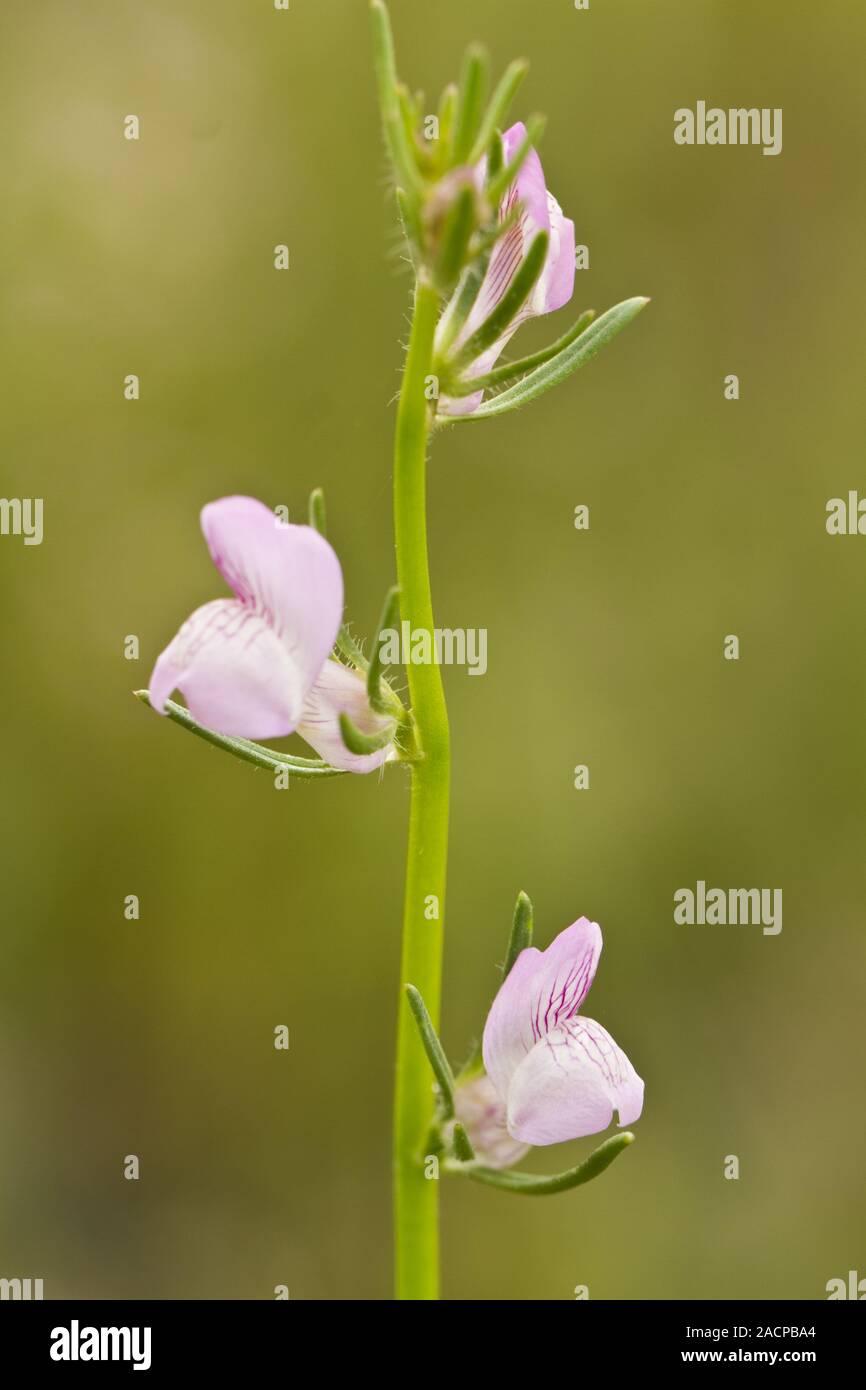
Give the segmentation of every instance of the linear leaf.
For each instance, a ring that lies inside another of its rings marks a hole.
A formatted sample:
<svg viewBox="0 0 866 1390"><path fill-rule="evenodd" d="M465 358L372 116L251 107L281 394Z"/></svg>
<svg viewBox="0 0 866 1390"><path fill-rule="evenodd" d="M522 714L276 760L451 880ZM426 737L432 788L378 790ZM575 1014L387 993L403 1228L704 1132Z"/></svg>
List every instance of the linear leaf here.
<svg viewBox="0 0 866 1390"><path fill-rule="evenodd" d="M456 398L471 395L480 390L504 386L549 361L569 346L582 334L595 318L595 310L585 310L566 333L547 347L526 357L503 364L485 375L454 383L447 381L447 395Z"/></svg>
<svg viewBox="0 0 866 1390"><path fill-rule="evenodd" d="M458 165L468 162L468 156L481 124L488 79L488 62L486 52L478 45L472 45L467 49L463 64L458 91L456 116L452 140L452 160Z"/></svg>
<svg viewBox="0 0 866 1390"><path fill-rule="evenodd" d="M583 1163L556 1175L540 1176L505 1170L493 1169L480 1164L469 1163L448 1165L448 1171L458 1173L476 1181L521 1195L552 1195L581 1185L600 1175L636 1137L631 1132L624 1132L605 1141Z"/></svg>
<svg viewBox="0 0 866 1390"><path fill-rule="evenodd" d="M516 93L526 75L529 65L525 60L515 60L509 66L498 83L483 121L474 146L468 158L468 163L473 165L479 161L486 152L498 128L502 125Z"/></svg>
<svg viewBox="0 0 866 1390"><path fill-rule="evenodd" d="M522 407L562 382L593 358L601 348L633 320L650 300L636 296L612 308L592 323L571 345L520 381L466 415L452 417L456 423L494 417Z"/></svg>
<svg viewBox="0 0 866 1390"><path fill-rule="evenodd" d="M296 776L312 779L344 775L344 772L319 759L307 759L269 749L252 741L219 734L199 724L186 709L173 701L167 700L165 713L170 720L210 744L248 763L272 772L283 769ZM146 689L133 692L141 702L151 708L149 694Z"/></svg>

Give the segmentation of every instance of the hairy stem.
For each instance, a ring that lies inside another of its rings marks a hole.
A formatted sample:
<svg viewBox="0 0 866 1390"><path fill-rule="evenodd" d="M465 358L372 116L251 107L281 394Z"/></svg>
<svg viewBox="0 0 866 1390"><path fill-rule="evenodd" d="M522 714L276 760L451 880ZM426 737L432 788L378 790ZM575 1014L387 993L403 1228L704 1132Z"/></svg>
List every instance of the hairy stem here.
<svg viewBox="0 0 866 1390"><path fill-rule="evenodd" d="M439 1019L448 828L450 761L448 720L440 669L435 662L428 665L408 665L408 680L420 757L411 770L411 797L404 907L395 1102L394 1169L396 1258L396 1294L399 1299L438 1299L438 1180L425 1174L424 1146L433 1118L433 1094L430 1068L402 986L412 984L422 995L435 1028ZM429 631L432 650L434 625L428 565L426 523L426 459L429 431L429 410L424 388L431 369L438 300L435 289L421 278L417 285L410 343L404 371L396 429L394 472L394 519L401 616L415 630Z"/></svg>

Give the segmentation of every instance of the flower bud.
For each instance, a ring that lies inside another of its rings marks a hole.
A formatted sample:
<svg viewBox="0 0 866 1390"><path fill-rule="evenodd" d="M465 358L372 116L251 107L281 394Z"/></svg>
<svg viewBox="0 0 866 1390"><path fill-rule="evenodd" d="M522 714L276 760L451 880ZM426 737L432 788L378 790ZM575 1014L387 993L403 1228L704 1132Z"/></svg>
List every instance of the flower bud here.
<svg viewBox="0 0 866 1390"><path fill-rule="evenodd" d="M431 187L423 206L421 220L424 258L431 268L435 280L444 296L452 291L467 260L471 240L476 232L488 222L491 215L489 205L480 192L476 171L467 166L451 169Z"/></svg>

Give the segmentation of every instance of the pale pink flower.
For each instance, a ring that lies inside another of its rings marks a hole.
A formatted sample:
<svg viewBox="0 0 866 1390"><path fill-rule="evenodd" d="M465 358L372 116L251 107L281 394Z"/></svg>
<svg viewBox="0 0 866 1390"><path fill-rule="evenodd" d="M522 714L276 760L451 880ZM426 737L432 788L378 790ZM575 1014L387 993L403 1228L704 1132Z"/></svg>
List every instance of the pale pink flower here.
<svg viewBox="0 0 866 1390"><path fill-rule="evenodd" d="M528 1150L529 1146L512 1138L507 1129L504 1107L488 1075L482 1072L463 1080L458 1080L454 1093L456 1119L463 1125L472 1144L477 1160L490 1167L500 1169L509 1167L519 1161Z"/></svg>
<svg viewBox="0 0 866 1390"><path fill-rule="evenodd" d="M522 212L515 223L496 245L475 303L449 350L455 353L476 332L505 295L532 242L539 232L548 232L550 239L545 264L533 290L523 307L499 339L467 368L465 375L471 379L488 373L521 323L564 306L573 296L575 271L575 229L573 221L565 217L557 200L547 188L541 162L535 150L530 149L518 174L499 206L499 220L504 221L518 201L522 204ZM470 414L481 404L483 390L469 396L439 400L439 413L454 415ZM507 165L526 135L526 127L518 122L503 134L504 160ZM456 305L459 288L443 315L438 332L439 343L448 332L449 319ZM479 182L483 185L486 165L483 161L478 171Z"/></svg>
<svg viewBox="0 0 866 1390"><path fill-rule="evenodd" d="M642 1110L644 1085L625 1053L599 1023L577 1014L594 977L602 946L601 927L583 917L559 934L546 950L523 949L501 987L489 1012L482 1039L485 1068L502 1105L507 1132L513 1140L530 1145L546 1145L593 1134L608 1128L616 1111L620 1127L635 1122Z"/></svg>
<svg viewBox="0 0 866 1390"><path fill-rule="evenodd" d="M362 733L377 733L394 723L370 710L363 677L329 658L343 618L343 583L340 563L329 542L310 526L281 523L270 509L253 498L234 495L204 506L200 523L214 563L235 597L216 599L195 610L157 660L150 682L150 703L161 714L173 690L180 689L195 720L216 732L255 740L280 737L296 731L331 765L351 772L368 772L381 765L393 751L393 744L366 756L353 755L343 745L339 725L340 712L345 712Z"/></svg>

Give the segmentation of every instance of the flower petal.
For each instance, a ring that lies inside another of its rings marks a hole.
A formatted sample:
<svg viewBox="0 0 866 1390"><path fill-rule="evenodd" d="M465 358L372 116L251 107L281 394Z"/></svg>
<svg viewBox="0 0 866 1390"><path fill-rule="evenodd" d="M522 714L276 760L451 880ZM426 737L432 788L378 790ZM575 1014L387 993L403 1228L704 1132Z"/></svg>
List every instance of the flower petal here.
<svg viewBox="0 0 866 1390"><path fill-rule="evenodd" d="M536 150L530 149L517 176L500 204L499 219L504 220L518 201L523 205L521 216L499 241L493 251L481 288L464 325L455 339L454 351L458 350L486 320L508 290L535 236L542 230L550 234L550 245L543 270L530 297L497 342L473 362L466 372L467 379L483 376L491 370L518 327L528 319L551 312L567 303L573 295L575 271L575 232L573 220L565 218L555 197L547 190L543 169ZM441 397L437 408L440 414L454 416L472 413L483 400L483 391L466 397ZM516 123L503 136L504 158L507 165L527 132L523 123ZM440 340L445 331L457 296L443 313L439 331ZM484 165L479 175L483 184Z"/></svg>
<svg viewBox="0 0 866 1390"><path fill-rule="evenodd" d="M195 720L219 733L257 739L280 736L292 732L300 715L305 692L301 675L286 648L265 618L236 599L219 599L196 609L158 659L151 677L149 690L152 707L163 714L167 697L179 687Z"/></svg>
<svg viewBox="0 0 866 1390"><path fill-rule="evenodd" d="M527 1152L528 1146L512 1138L508 1133L505 1108L488 1076L482 1073L463 1081L458 1081L455 1091L455 1117L464 1125L479 1161L493 1168L502 1169L513 1165Z"/></svg>
<svg viewBox="0 0 866 1390"><path fill-rule="evenodd" d="M479 390L471 395L463 397L453 397L441 396L437 404L437 413L443 416L461 416L472 413L482 404L484 397L484 390ZM482 375L475 364L467 375Z"/></svg>
<svg viewBox="0 0 866 1390"><path fill-rule="evenodd" d="M397 755L392 742L372 754L357 755L350 752L343 742L339 725L339 715L344 712L362 734L373 735L395 727L393 720L375 713L369 705L365 681L358 673L335 661L328 660L324 664L312 690L307 697L298 727L299 734L332 766L351 772L364 773L372 771Z"/></svg>
<svg viewBox="0 0 866 1390"><path fill-rule="evenodd" d="M558 935L545 951L529 948L521 952L495 998L486 1022L483 1039L483 1054L485 1066L501 1098L507 1099L512 1076L527 1055L545 1034L577 1013L591 986L602 947L602 937L599 925L583 917Z"/></svg>
<svg viewBox="0 0 866 1390"><path fill-rule="evenodd" d="M554 195L547 192L550 227L550 246L543 271L534 289L531 301L533 315L540 315L557 310L570 301L574 293L575 273L575 226L573 221L565 217Z"/></svg>
<svg viewBox="0 0 866 1390"><path fill-rule="evenodd" d="M542 231L551 233L549 203L542 166L535 150L531 148L516 179L505 194L499 209L499 220L504 221L518 201L523 205L521 215L494 247L484 279L466 322L456 340L455 348L459 348L481 325L496 307L509 288L535 236ZM539 310L532 310L532 297L506 334L473 367L473 374L482 374L490 369L520 322ZM526 127L519 122L503 135L504 158L507 163L526 134Z"/></svg>
<svg viewBox="0 0 866 1390"><path fill-rule="evenodd" d="M600 1132L608 1127L616 1109L620 1126L635 1122L643 1107L644 1084L623 1051L599 1023L584 1017L573 1017L545 1034L515 1071L509 1089L507 1109L508 1131L516 1141L534 1145L546 1145Z"/></svg>
<svg viewBox="0 0 866 1390"><path fill-rule="evenodd" d="M213 561L244 607L262 617L281 640L300 679L304 695L310 690L334 644L343 615L343 584L340 564L330 544L310 526L284 524L262 503L248 496L225 497L202 508L201 524Z"/></svg>
<svg viewBox="0 0 866 1390"><path fill-rule="evenodd" d="M505 201L521 200L532 225L532 233L549 229L548 194L542 164L535 148L530 148ZM504 165L516 156L518 147L528 134L524 122L517 122L502 134Z"/></svg>

